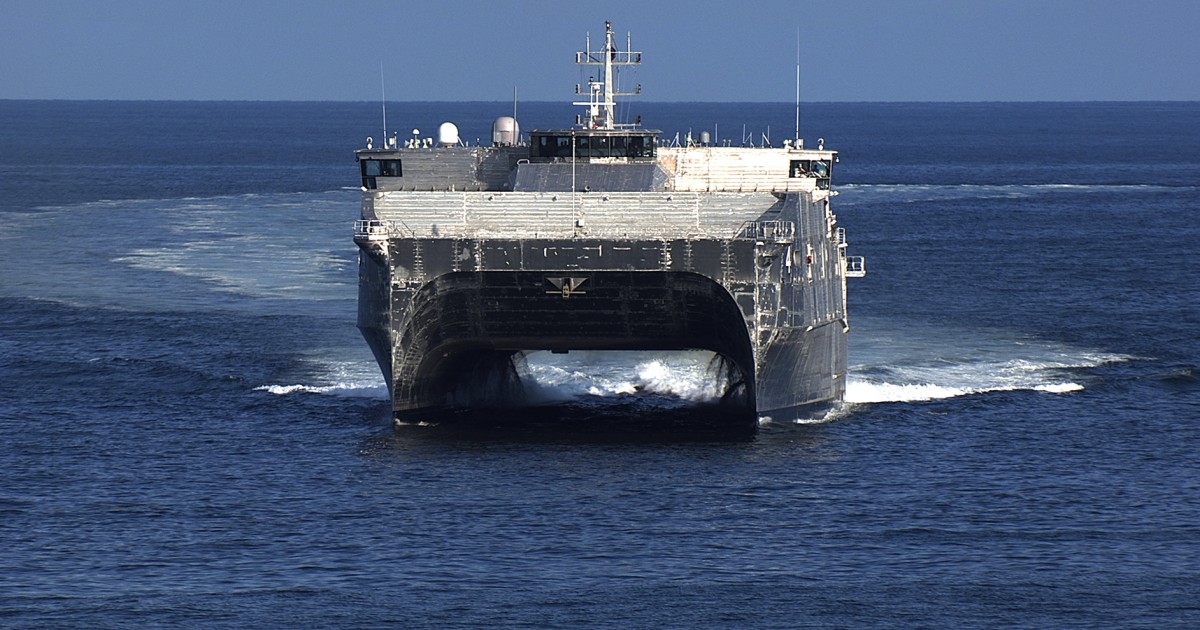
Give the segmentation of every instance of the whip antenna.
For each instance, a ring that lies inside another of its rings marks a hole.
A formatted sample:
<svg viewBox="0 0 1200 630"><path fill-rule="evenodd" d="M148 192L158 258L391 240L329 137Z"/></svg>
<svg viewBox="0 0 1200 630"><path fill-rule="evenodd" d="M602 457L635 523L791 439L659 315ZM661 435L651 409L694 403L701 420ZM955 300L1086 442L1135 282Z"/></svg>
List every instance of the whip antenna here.
<svg viewBox="0 0 1200 630"><path fill-rule="evenodd" d="M796 103L795 112L795 138L798 142L800 139L800 51L800 30L797 26L796 53L796 94L795 99Z"/></svg>
<svg viewBox="0 0 1200 630"><path fill-rule="evenodd" d="M388 141L387 130L386 98L384 75L384 66L381 60L380 65L381 93L381 99L383 123L383 142L386 147Z"/></svg>

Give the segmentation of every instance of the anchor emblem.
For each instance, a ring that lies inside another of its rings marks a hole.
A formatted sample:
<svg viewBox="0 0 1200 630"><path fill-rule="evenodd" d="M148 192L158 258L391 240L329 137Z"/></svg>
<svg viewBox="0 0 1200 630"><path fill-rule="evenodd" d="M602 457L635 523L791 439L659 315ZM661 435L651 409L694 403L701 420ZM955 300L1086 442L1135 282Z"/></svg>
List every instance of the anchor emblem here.
<svg viewBox="0 0 1200 630"><path fill-rule="evenodd" d="M582 295L587 293L578 289L589 279L586 277L545 277L546 281L550 283L556 290L546 290L547 295L561 294L564 299L574 295Z"/></svg>

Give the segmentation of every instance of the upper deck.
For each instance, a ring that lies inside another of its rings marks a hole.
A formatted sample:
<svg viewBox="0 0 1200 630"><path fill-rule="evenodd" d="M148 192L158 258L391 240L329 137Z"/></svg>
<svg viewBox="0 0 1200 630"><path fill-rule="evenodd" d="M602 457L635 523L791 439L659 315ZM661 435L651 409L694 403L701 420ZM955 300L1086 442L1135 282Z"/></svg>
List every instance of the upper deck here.
<svg viewBox="0 0 1200 630"><path fill-rule="evenodd" d="M648 192L726 193L731 192L812 193L815 198L827 195L837 154L819 145L816 150L805 149L799 140L786 140L778 147L710 146L704 133L701 141L662 143L660 130L642 128L640 115L632 124L617 121L616 97L639 95L642 87L621 93L618 72L623 67L640 65L643 56L627 42L625 50L618 49L608 22L602 47L593 51L589 35L585 50L576 53L576 64L600 69L583 85L576 85L576 94L587 98L573 104L586 108L573 128L532 130L524 140L514 117L498 117L493 125L492 145L468 147L460 141L456 125L443 123L436 137L421 137L418 131L401 146L396 138L386 139L384 148L368 147L357 151L363 190L376 193L477 192Z"/></svg>
<svg viewBox="0 0 1200 630"><path fill-rule="evenodd" d="M714 146L657 146L655 135L635 135L622 131L601 136L593 133L560 136L534 135L535 143L511 146L471 147L458 146L393 149L363 149L356 152L364 191L422 192L453 191L534 192L808 192L828 191L837 154L833 151L804 149L792 146L777 148ZM557 144L561 137L569 141L565 149Z"/></svg>

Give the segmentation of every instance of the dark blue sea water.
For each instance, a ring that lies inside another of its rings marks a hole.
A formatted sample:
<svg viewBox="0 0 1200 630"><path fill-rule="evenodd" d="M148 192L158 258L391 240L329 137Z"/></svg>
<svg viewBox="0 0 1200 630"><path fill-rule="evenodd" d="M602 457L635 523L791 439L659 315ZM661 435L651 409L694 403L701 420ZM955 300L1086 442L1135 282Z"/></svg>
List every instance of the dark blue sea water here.
<svg viewBox="0 0 1200 630"><path fill-rule="evenodd" d="M767 418L753 441L638 440L634 435L446 435L421 427L392 428L382 380L355 327L357 181L352 149L382 134L379 107L365 103L0 102L0 626L433 627L1197 627L1200 613L1200 103L930 104L812 104L803 109L804 136L841 151L834 204L855 255L867 256L868 277L850 283L851 376L847 405L820 419ZM542 386L568 397L617 395L635 385L682 397L703 384L680 357L646 355L624 365L605 358L542 366ZM641 104L635 111L667 135L712 129L719 139L791 135L794 111L788 104ZM389 125L404 132L456 120L467 141L488 137L490 120L512 110L502 103L414 103L389 106ZM575 113L566 105L528 104L519 113L524 129L568 125Z"/></svg>

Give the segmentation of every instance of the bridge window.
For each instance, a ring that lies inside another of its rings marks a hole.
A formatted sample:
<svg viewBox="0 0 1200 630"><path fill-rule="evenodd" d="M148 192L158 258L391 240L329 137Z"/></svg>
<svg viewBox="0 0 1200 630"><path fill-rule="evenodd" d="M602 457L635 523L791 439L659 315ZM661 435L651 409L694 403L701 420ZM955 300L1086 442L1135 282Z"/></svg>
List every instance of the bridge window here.
<svg viewBox="0 0 1200 630"><path fill-rule="evenodd" d="M628 142L631 138L624 136L616 136L611 138L611 154L614 156L629 156L628 147Z"/></svg>
<svg viewBox="0 0 1200 630"><path fill-rule="evenodd" d="M571 136L537 136L534 148L534 157L551 158L568 158L572 155L571 148Z"/></svg>
<svg viewBox="0 0 1200 630"><path fill-rule="evenodd" d="M789 177L794 178L809 178L826 179L830 178L830 162L827 160L790 160Z"/></svg>
<svg viewBox="0 0 1200 630"><path fill-rule="evenodd" d="M656 138L652 136L632 136L628 138L627 149L627 155L630 157L655 157Z"/></svg>
<svg viewBox="0 0 1200 630"><path fill-rule="evenodd" d="M364 188L373 189L377 188L376 177L402 177L402 171L401 160L397 159L364 159L360 161L360 169Z"/></svg>
<svg viewBox="0 0 1200 630"><path fill-rule="evenodd" d="M536 135L533 144L533 158L570 158L574 156L580 158L609 157L628 158L651 158L655 156L655 138L650 136L613 134L577 135ZM572 140L575 144L572 152Z"/></svg>
<svg viewBox="0 0 1200 630"><path fill-rule="evenodd" d="M614 155L611 151L611 143L609 137L600 136L592 138L591 148L590 157L610 157Z"/></svg>
<svg viewBox="0 0 1200 630"><path fill-rule="evenodd" d="M360 162L361 173L363 177L400 177L402 172L400 159L386 159L382 160L374 159L365 159Z"/></svg>

